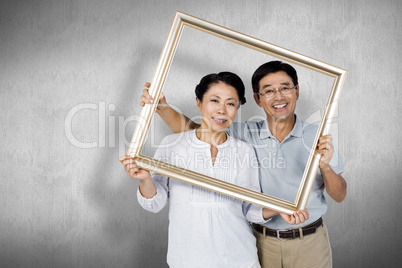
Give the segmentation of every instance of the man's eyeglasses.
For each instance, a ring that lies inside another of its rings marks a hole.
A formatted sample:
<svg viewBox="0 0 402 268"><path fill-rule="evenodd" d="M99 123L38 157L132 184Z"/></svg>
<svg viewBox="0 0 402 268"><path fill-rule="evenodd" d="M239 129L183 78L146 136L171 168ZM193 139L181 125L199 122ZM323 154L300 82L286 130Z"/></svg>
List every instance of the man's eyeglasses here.
<svg viewBox="0 0 402 268"><path fill-rule="evenodd" d="M286 86L281 88L277 90L272 89L268 89L263 93L256 93L260 96L262 96L266 98L271 98L275 96L275 95L278 91L283 95L287 95L291 93L293 89L295 89L297 88L297 84L296 86L289 88L291 87L286 87Z"/></svg>

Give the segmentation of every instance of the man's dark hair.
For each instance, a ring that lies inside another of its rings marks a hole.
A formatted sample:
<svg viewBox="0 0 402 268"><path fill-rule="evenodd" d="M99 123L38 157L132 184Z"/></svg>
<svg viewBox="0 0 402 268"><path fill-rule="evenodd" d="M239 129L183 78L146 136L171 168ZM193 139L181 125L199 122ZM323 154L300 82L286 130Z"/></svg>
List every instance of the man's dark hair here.
<svg viewBox="0 0 402 268"><path fill-rule="evenodd" d="M233 73L229 72L221 72L217 74L214 73L204 76L196 87L195 90L196 98L202 101L205 94L210 88L213 85L221 82L234 87L238 95L240 104L244 104L246 102L245 93L245 87L243 82L240 77Z"/></svg>
<svg viewBox="0 0 402 268"><path fill-rule="evenodd" d="M281 61L271 61L264 64L257 68L252 77L252 84L253 92L255 93L259 93L259 83L262 78L271 73L275 73L280 71L284 71L286 74L290 76L294 84L294 86L298 85L298 79L296 70L290 65Z"/></svg>

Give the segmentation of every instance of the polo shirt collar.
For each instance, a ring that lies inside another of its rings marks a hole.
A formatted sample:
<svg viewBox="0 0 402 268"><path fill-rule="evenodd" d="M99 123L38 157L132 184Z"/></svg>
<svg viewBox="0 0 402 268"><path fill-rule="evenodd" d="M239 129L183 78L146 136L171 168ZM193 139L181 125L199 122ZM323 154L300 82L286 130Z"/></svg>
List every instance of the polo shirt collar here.
<svg viewBox="0 0 402 268"><path fill-rule="evenodd" d="M259 132L260 139L272 138L273 136L269 129L267 119L265 119L264 121L263 119L260 129L260 134Z"/></svg>
<svg viewBox="0 0 402 268"><path fill-rule="evenodd" d="M296 114L295 117L295 123L294 127L291 131L287 137L293 136L298 137L302 137L303 129L303 124L301 120L300 121ZM260 130L260 139L273 138L275 138L274 137L269 129L267 120L265 119L262 123Z"/></svg>
<svg viewBox="0 0 402 268"><path fill-rule="evenodd" d="M302 137L303 129L303 122L296 116L298 115L295 115L295 119L296 119L294 128L292 130L289 135L292 136L298 137Z"/></svg>

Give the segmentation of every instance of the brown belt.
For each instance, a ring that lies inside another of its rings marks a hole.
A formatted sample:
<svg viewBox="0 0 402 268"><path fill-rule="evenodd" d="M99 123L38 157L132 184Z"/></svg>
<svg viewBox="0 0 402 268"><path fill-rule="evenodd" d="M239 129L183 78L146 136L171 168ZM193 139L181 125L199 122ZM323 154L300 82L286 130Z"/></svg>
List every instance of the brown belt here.
<svg viewBox="0 0 402 268"><path fill-rule="evenodd" d="M265 231L265 235L276 237L279 239L292 239L300 237L300 232L298 228L294 229L286 230L276 230L272 229L256 224L252 224L253 229L262 234L264 234L264 230ZM308 225L301 228L302 230L302 234L303 236L315 233L317 228L323 225L323 221L321 217L318 220Z"/></svg>

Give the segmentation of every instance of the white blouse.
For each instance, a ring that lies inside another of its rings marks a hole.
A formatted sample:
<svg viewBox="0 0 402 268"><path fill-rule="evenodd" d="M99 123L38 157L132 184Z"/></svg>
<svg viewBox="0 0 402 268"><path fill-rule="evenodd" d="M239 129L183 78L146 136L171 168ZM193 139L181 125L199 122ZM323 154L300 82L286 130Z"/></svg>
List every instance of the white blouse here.
<svg viewBox="0 0 402 268"><path fill-rule="evenodd" d="M262 207L252 204L154 173L152 177L157 189L157 193L152 199L145 199L138 189L137 193L138 201L143 208L154 213L159 212L166 204L168 200L170 204L169 217L169 236L167 260L170 267L239 267L243 268L259 266L258 261L255 236L254 238L248 221L259 223L265 222L262 215ZM163 140L156 152L154 158L164 162L188 169L221 180L260 192L258 176L258 164L253 148L249 145L232 137L228 136L226 142L217 146L218 152L214 165L212 162L209 144L201 141L196 137L195 130L167 136Z"/></svg>

